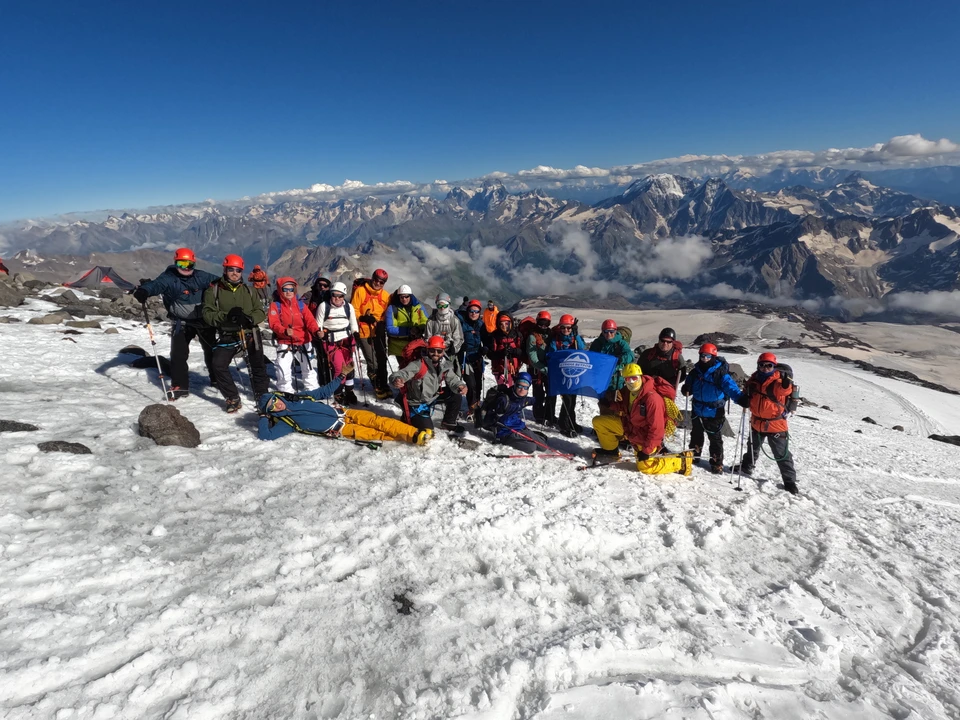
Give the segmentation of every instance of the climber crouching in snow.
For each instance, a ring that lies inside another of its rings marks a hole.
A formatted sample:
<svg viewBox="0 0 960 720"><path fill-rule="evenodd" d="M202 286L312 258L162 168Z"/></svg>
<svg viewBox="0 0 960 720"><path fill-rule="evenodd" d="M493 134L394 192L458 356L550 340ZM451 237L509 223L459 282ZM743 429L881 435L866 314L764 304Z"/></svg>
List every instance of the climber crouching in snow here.
<svg viewBox="0 0 960 720"><path fill-rule="evenodd" d="M737 470L748 476L752 474L757 457L761 451L763 441L767 439L773 458L777 463L782 477L784 490L797 495L796 472L790 450L787 416L796 409L795 388L791 377L786 371L786 366L780 366L783 370L778 369L777 357L772 353L764 352L758 358L757 370L748 380L739 404L751 411L751 426L746 451Z"/></svg>
<svg viewBox="0 0 960 720"><path fill-rule="evenodd" d="M543 448L547 441L546 435L527 428L523 415L524 408L532 404L533 400L529 397L534 378L527 372L520 372L515 376L511 388L504 385L497 386L495 392L483 403L480 423L482 428L495 434L496 442L509 446L518 451L529 454L536 452L539 447Z"/></svg>
<svg viewBox="0 0 960 720"><path fill-rule="evenodd" d="M390 376L389 381L396 388L401 389L399 400L403 408L405 421L418 428L433 430L432 410L438 402L445 407L441 427L445 430L461 434L465 429L458 421L462 396L466 394L468 388L455 369L453 361L445 356L446 341L440 336L433 336L427 341L419 361L414 360Z"/></svg>
<svg viewBox="0 0 960 720"><path fill-rule="evenodd" d="M400 441L423 446L433 435L432 430L420 430L410 425L391 418L381 417L370 411L351 409L345 410L320 402L333 396L353 369L352 363L341 367L341 373L325 386L299 395L276 392L263 394L257 402L260 415L258 435L261 440L274 440L294 432L303 434L336 438L343 437L364 442L379 441Z"/></svg>
<svg viewBox="0 0 960 720"><path fill-rule="evenodd" d="M623 368L624 388L616 393L610 407L612 414L599 415L593 418L593 426L601 446L594 451L594 460L600 464L620 461L619 442L625 438L635 447L638 470L644 474L656 474L679 473L690 476L692 461L691 453L663 454L663 443L670 421L664 396L675 398L675 388L662 378L654 376L644 376L637 363L630 363Z"/></svg>

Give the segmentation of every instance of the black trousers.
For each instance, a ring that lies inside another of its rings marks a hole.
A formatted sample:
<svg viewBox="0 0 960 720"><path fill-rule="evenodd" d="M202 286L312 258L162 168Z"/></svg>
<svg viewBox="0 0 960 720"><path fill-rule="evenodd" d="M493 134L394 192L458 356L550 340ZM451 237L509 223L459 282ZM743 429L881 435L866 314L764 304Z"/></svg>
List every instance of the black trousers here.
<svg viewBox="0 0 960 720"><path fill-rule="evenodd" d="M465 360L463 365L470 367L471 372L462 374L462 378L467 387L467 393L466 397L468 408L472 409L479 406L483 400L483 381L482 377L483 369L483 357L478 355L474 358Z"/></svg>
<svg viewBox="0 0 960 720"><path fill-rule="evenodd" d="M724 455L722 430L725 417L724 408L718 408L716 416L712 418L708 417L692 416L691 438L689 447L694 450L694 456L699 457L704 446L705 434L709 444L709 457L712 465L722 465Z"/></svg>
<svg viewBox="0 0 960 720"><path fill-rule="evenodd" d="M462 396L458 393L454 393L445 391L441 394L437 404L444 406L443 423L452 426L457 424L461 406ZM411 410L411 415L409 424L421 430L435 428L432 417L432 413L428 415L422 415L414 414Z"/></svg>
<svg viewBox="0 0 960 720"><path fill-rule="evenodd" d="M579 433L582 429L576 420L576 409L577 395L560 395L561 405L558 417L557 424L561 432L567 431ZM548 414L555 407L556 397L547 398L547 410Z"/></svg>
<svg viewBox="0 0 960 720"><path fill-rule="evenodd" d="M535 421L542 424L547 421L552 423L556 423L556 396L547 396L547 377L538 373L534 373L533 394L534 401L533 408L533 414Z"/></svg>
<svg viewBox="0 0 960 720"><path fill-rule="evenodd" d="M312 341L315 353L317 367L316 368L318 382L321 387L327 384L332 380L330 364L324 348L323 342L316 339Z"/></svg>
<svg viewBox="0 0 960 720"><path fill-rule="evenodd" d="M226 399L231 400L239 399L239 393L235 382L231 374L230 365L235 356L243 352L238 337L232 345L232 335L220 339L220 344L214 348L212 362L215 385ZM247 336L247 353L248 365L247 369L251 382L254 396L258 397L267 392L269 383L266 372L265 361L260 340L259 333L249 332Z"/></svg>
<svg viewBox="0 0 960 720"><path fill-rule="evenodd" d="M374 335L368 338L359 340L360 347L367 365L368 376L377 391L389 391L387 379L388 375L386 334L384 324L378 323Z"/></svg>
<svg viewBox="0 0 960 720"><path fill-rule="evenodd" d="M181 321L175 321L171 341L171 348L170 355L171 369L170 373L172 386L185 390L189 390L189 372L188 368L189 346L193 338L198 338L204 355L204 360L211 383L215 385L212 361L213 349L216 344L217 332L213 327L192 325Z"/></svg>
<svg viewBox="0 0 960 720"><path fill-rule="evenodd" d="M528 440L512 433L508 436L501 439L499 442L520 452L530 454L535 453L538 449L542 449L533 439L547 445L547 439L545 435L536 431L527 429L521 432L533 440Z"/></svg>
<svg viewBox="0 0 960 720"><path fill-rule="evenodd" d="M748 473L752 471L760 454L763 441L767 441L772 455L777 462L784 484L796 484L796 472L793 461L792 455L789 451L788 432L774 433L763 433L751 428L746 451L741 461L741 469Z"/></svg>

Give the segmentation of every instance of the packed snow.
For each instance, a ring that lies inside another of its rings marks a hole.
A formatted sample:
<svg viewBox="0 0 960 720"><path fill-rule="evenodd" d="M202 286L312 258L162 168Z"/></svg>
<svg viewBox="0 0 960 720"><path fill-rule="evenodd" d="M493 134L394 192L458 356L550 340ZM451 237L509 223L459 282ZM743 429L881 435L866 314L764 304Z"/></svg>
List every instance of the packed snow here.
<svg viewBox="0 0 960 720"><path fill-rule="evenodd" d="M156 371L134 369L117 351L127 343L150 347L144 326L105 318L119 336L92 330L65 336L60 326L0 325L0 418L38 424L40 432L0 432L0 715L5 718L443 718L567 720L647 718L740 719L959 718L960 561L960 448L926 439L930 432L953 434L960 428L960 398L877 377L813 355L788 355L804 397L832 409L804 405L792 420L791 441L802 495L784 493L773 461L761 458L754 479L712 475L699 466L692 477L647 478L626 466L577 473L578 459L494 459L496 445L469 451L442 435L425 448L389 444L379 451L302 435L261 443L253 412L225 415L219 395L205 384L199 347L191 356L195 395L175 404L201 431L199 448L159 447L135 432L140 409L162 399ZM57 439L85 443L92 455L42 454L37 443ZM555 448L586 454L594 443L586 436L572 440L552 437ZM26 319L55 306L33 300L4 314ZM596 402L580 400L578 418L588 427ZM159 324L159 346L167 354L165 327ZM753 355L727 358L749 368ZM396 406L379 402L379 412L396 415ZM735 439L726 439L728 464L734 456Z"/></svg>

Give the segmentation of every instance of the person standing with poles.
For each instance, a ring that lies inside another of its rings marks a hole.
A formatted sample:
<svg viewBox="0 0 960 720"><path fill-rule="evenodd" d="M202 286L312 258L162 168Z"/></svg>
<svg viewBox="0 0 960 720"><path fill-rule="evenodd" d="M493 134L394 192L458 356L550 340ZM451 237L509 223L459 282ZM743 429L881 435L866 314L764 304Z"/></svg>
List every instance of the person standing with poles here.
<svg viewBox="0 0 960 720"><path fill-rule="evenodd" d="M225 412L236 413L242 405L237 388L230 371L230 363L236 354L245 352L254 400L268 390L268 380L260 335L257 325L267 318L257 296L242 282L243 260L239 255L229 254L223 261L224 275L205 291L203 302L203 316L205 323L218 329L218 341L214 349L212 361L215 383L225 399Z"/></svg>
<svg viewBox="0 0 960 720"><path fill-rule="evenodd" d="M751 412L750 433L745 452L737 469L740 473L751 476L764 440L768 442L772 454L772 459L776 461L782 477L784 490L794 495L798 494L797 477L792 456L789 450L789 431L787 418L797 408L797 401L794 395L795 388L792 379L783 365L778 366L776 355L770 352L764 352L758 358L757 369L748 380L739 404Z"/></svg>
<svg viewBox="0 0 960 720"><path fill-rule="evenodd" d="M146 319L146 300L152 296L160 295L168 316L173 323L170 354L170 375L171 387L165 391L168 400L175 401L189 394L189 374L188 363L190 342L195 338L199 339L211 385L215 385L212 361L213 348L216 343L217 330L205 322L202 315L203 292L218 279L216 275L196 268L196 257L190 248L180 248L175 251L173 264L155 279L144 283L133 291L133 296L143 307Z"/></svg>
<svg viewBox="0 0 960 720"><path fill-rule="evenodd" d="M702 452L705 436L709 438L710 471L715 474L722 474L724 456L722 431L725 420L725 406L728 398L739 403L742 393L738 385L729 374L729 366L725 359L718 357L718 350L713 343L704 343L699 349L699 360L688 375L681 388L681 394L688 398L693 397L693 410L690 445L694 459L699 458Z"/></svg>
<svg viewBox="0 0 960 720"><path fill-rule="evenodd" d="M556 331L547 344L546 353L547 359L554 352L565 350L586 350L586 344L575 328L576 320L572 315L564 314L560 318ZM576 419L576 407L577 395L563 394L560 398L561 406L558 416L557 425L559 432L566 437L576 437L582 430ZM548 412L552 408L548 406Z"/></svg>
<svg viewBox="0 0 960 720"><path fill-rule="evenodd" d="M318 305L316 313L316 323L319 327L319 334L322 338L323 351L334 376L340 375L342 367L352 363L359 328L354 309L345 299L346 287L343 282L335 282L329 291L327 299ZM346 378L344 384L336 391L335 398L341 405L355 405L358 401L354 389L355 371L351 371Z"/></svg>
<svg viewBox="0 0 960 720"><path fill-rule="evenodd" d="M359 327L359 344L367 366L367 373L378 399L392 398L393 394L389 388L387 380L388 367L387 362L385 317L390 300L390 294L383 288L388 279L388 273L382 269L377 269L370 278L354 288L351 303L355 311Z"/></svg>
<svg viewBox="0 0 960 720"><path fill-rule="evenodd" d="M478 422L477 412L483 400L483 376L485 363L484 356L486 349L487 332L481 316L482 306L480 300L469 300L465 310L456 312L462 327L463 343L460 353L460 364L463 380L467 386L467 398L468 413L473 415L474 421Z"/></svg>
<svg viewBox="0 0 960 720"><path fill-rule="evenodd" d="M295 389L294 382L294 361L299 362L304 390L308 392L317 389L319 385L315 368L315 356L313 356L311 340L319 331L315 318L303 301L297 298L297 283L293 277L282 277L277 279L277 293L274 301L270 305L268 319L270 328L277 343L276 378L277 387L280 392L292 393Z"/></svg>

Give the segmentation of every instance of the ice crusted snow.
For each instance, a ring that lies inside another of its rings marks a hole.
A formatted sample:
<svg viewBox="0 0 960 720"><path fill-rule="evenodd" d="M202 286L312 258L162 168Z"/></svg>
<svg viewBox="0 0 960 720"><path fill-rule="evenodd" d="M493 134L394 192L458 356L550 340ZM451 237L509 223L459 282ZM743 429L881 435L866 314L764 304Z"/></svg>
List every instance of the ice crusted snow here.
<svg viewBox="0 0 960 720"><path fill-rule="evenodd" d="M218 396L202 382L199 350L191 360L198 394L175 405L201 430L200 448L158 447L134 431L139 410L160 397L154 372L133 369L116 357L123 344L149 346L144 327L105 318L121 335L62 335L58 326L3 325L0 346L0 417L40 425L39 433L0 433L0 710L2 718L458 718L563 720L817 718L821 719L958 718L960 448L925 439L928 432L957 432L959 398L879 378L810 356L790 357L805 396L834 410L803 406L791 427L802 497L782 492L774 463L764 457L742 490L698 467L692 480L646 478L622 469L579 472L566 460L496 460L439 437L426 449L395 445L376 452L325 439L293 437L270 443L256 440L254 414L225 415ZM85 443L93 455L43 454L36 444L54 438ZM54 306L35 301L7 314L25 318ZM593 444L586 437L556 445L583 452ZM580 402L580 422L588 422L594 403Z"/></svg>

